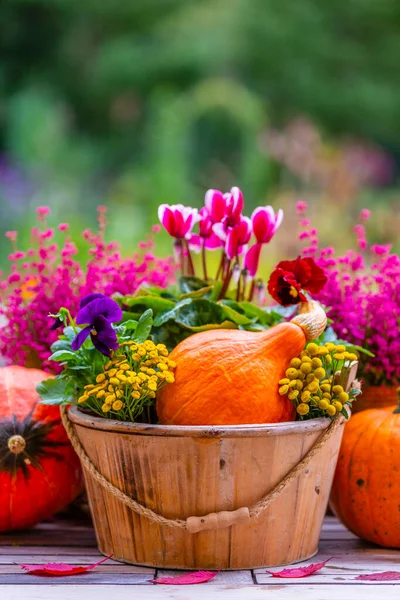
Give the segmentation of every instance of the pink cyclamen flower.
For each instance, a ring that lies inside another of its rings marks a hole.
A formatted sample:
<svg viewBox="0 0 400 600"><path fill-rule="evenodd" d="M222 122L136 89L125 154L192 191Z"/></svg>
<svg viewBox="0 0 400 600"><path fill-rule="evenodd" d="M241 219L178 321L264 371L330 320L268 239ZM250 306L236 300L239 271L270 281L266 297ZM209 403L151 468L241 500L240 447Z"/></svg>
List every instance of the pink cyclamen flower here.
<svg viewBox="0 0 400 600"><path fill-rule="evenodd" d="M258 269L261 251L262 247L262 243L257 243L250 247L245 256L244 263L244 267L249 273L251 277L255 277Z"/></svg>
<svg viewBox="0 0 400 600"><path fill-rule="evenodd" d="M199 235L195 234L192 234L189 239L190 247L196 251L200 251L203 246L208 249L211 250L219 248L223 245L222 241L217 237L213 231L213 221L207 208L203 207L199 212L200 219L199 224Z"/></svg>
<svg viewBox="0 0 400 600"><path fill-rule="evenodd" d="M250 239L252 234L252 225L251 220L247 217L241 217L240 223L234 227L230 228L226 236L225 245L225 252L229 260L231 260L240 255L246 250L247 246L246 246Z"/></svg>
<svg viewBox="0 0 400 600"><path fill-rule="evenodd" d="M212 223L216 223L221 222L224 217L226 216L227 206L226 207L227 202L224 194L220 190L209 189L205 195L205 206L208 215Z"/></svg>
<svg viewBox="0 0 400 600"><path fill-rule="evenodd" d="M252 219L253 231L258 243L264 244L269 243L279 228L283 220L283 213L282 209L279 209L276 215L272 206L257 207L253 213L251 219Z"/></svg>
<svg viewBox="0 0 400 600"><path fill-rule="evenodd" d="M161 204L158 209L158 214L159 220L171 237L178 239L188 238L195 223L199 221L200 218L197 210L180 204L174 205Z"/></svg>
<svg viewBox="0 0 400 600"><path fill-rule="evenodd" d="M242 212L244 205L243 195L240 189L236 187L232 187L230 192L223 195L223 198L225 202L225 216L219 221L215 222L213 229L214 233L223 241L225 241L230 230L235 227L241 224L243 218Z"/></svg>
<svg viewBox="0 0 400 600"><path fill-rule="evenodd" d="M241 214L243 210L244 206L244 202L243 195L241 191L238 187L232 187L229 194L226 195L227 217L235 222L235 224L240 221Z"/></svg>

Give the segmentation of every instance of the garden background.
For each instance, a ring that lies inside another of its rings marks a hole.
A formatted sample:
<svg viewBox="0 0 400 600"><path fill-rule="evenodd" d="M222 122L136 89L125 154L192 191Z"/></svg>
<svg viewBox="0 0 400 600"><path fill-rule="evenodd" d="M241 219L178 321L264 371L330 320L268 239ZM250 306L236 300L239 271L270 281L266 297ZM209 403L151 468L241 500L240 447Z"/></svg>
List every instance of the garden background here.
<svg viewBox="0 0 400 600"><path fill-rule="evenodd" d="M157 219L157 206L162 202L201 206L206 188L228 189L235 184L243 190L248 210L265 203L285 210L285 224L271 244L266 267L283 258L293 258L298 250L295 203L306 199L324 244L347 250L361 208L373 209L368 231L371 242L392 243L399 252L400 210L399 170L400 166L400 4L394 0L336 0L332 2L279 0L85 0L3 0L0 7L0 233L17 229L26 243L35 218L35 207L49 205L55 223L67 220L76 234L95 224L97 204L108 205L108 237L122 242L125 253L132 252ZM6 266L10 243L0 234L0 268ZM169 239L161 233L156 244L160 254L170 252Z"/></svg>

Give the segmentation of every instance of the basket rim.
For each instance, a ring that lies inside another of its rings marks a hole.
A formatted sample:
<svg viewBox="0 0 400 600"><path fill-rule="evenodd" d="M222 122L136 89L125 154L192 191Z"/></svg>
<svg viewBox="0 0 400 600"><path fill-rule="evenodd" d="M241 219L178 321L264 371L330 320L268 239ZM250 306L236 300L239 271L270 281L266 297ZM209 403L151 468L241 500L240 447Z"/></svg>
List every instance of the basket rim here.
<svg viewBox="0 0 400 600"><path fill-rule="evenodd" d="M70 421L80 427L114 433L133 435L172 437L216 438L225 437L255 437L276 436L292 434L296 435L312 434L316 432L325 430L332 421L328 418L322 418L299 421L265 424L196 426L166 425L124 422L103 418L85 413L73 404L68 411Z"/></svg>

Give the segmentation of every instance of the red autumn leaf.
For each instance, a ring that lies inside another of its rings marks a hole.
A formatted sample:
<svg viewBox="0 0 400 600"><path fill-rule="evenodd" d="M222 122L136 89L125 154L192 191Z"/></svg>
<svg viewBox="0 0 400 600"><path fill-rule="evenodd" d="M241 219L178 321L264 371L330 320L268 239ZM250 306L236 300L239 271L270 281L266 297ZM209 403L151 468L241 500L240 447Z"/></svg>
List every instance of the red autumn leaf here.
<svg viewBox="0 0 400 600"><path fill-rule="evenodd" d="M93 569L107 560L113 555L111 555L94 564L86 566L78 566L61 563L48 563L43 565L21 564L19 565L31 575L35 575L47 577L54 577L74 575L81 574Z"/></svg>
<svg viewBox="0 0 400 600"><path fill-rule="evenodd" d="M201 571L189 573L174 577L169 577L159 578L152 580L152 583L160 584L173 585L183 585L198 584L207 582L214 578L219 572Z"/></svg>
<svg viewBox="0 0 400 600"><path fill-rule="evenodd" d="M365 575L360 575L355 578L356 580L375 581L391 581L400 580L400 572L394 571L387 571L383 572L379 572Z"/></svg>
<svg viewBox="0 0 400 600"><path fill-rule="evenodd" d="M266 571L274 577L283 578L300 578L307 577L315 573L324 567L327 562L332 559L332 557L320 563L313 564L303 567L284 569L282 571L276 572Z"/></svg>

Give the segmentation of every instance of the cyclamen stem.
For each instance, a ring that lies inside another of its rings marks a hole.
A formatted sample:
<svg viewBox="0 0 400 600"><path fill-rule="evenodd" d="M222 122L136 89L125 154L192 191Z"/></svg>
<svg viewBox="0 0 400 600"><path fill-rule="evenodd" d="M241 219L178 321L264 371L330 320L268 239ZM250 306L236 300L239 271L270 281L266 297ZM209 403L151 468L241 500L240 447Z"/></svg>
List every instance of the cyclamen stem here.
<svg viewBox="0 0 400 600"><path fill-rule="evenodd" d="M219 295L219 299L223 299L229 287L233 272L233 269L231 269L231 262L230 260L226 260L226 273L224 279L222 288Z"/></svg>
<svg viewBox="0 0 400 600"><path fill-rule="evenodd" d="M207 283L208 279L207 268L206 254L205 239L203 239L202 244L202 259L203 271L204 279Z"/></svg>
<svg viewBox="0 0 400 600"><path fill-rule="evenodd" d="M215 280L218 280L221 273L223 278L224 265L225 259L225 255L223 251L221 257L221 258L217 272L215 278Z"/></svg>
<svg viewBox="0 0 400 600"><path fill-rule="evenodd" d="M189 245L187 240L185 240L185 246L187 253L188 275L194 276L195 275L195 271L193 262L190 250Z"/></svg>
<svg viewBox="0 0 400 600"><path fill-rule="evenodd" d="M241 291L242 275L240 275L239 278L237 285L236 300L238 302L240 301L241 297Z"/></svg>
<svg viewBox="0 0 400 600"><path fill-rule="evenodd" d="M255 278L252 279L249 295L248 298L249 303L250 302L252 302L254 294L255 288Z"/></svg>

